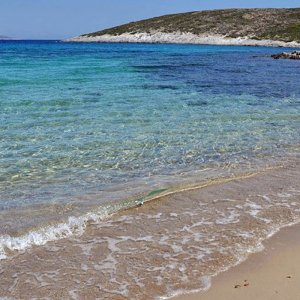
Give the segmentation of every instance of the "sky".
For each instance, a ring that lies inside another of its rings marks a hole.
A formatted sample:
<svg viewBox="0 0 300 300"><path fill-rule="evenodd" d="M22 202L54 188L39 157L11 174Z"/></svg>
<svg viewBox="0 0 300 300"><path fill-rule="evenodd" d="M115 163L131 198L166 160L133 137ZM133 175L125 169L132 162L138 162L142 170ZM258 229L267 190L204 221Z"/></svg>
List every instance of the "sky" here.
<svg viewBox="0 0 300 300"><path fill-rule="evenodd" d="M0 34L18 39L62 39L111 27L129 22L166 14L202 10L224 8L242 8L265 7L300 7L300 0L0 0Z"/></svg>

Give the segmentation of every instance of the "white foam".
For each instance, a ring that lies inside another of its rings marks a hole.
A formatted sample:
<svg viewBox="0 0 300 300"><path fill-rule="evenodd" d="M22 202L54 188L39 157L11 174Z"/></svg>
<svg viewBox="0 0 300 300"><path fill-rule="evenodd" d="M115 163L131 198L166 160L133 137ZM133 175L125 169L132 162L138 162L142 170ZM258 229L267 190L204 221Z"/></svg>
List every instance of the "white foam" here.
<svg viewBox="0 0 300 300"><path fill-rule="evenodd" d="M183 248L181 246L177 245L173 245L175 244L171 245L171 247L174 253L182 253L183 252Z"/></svg>
<svg viewBox="0 0 300 300"><path fill-rule="evenodd" d="M167 295L168 296L162 296L157 298L157 299L162 300L166 300L177 297L184 294L193 294L206 291L211 287L211 276L202 276L200 280L200 284L202 287L198 289L195 289L187 291L182 289L179 289L175 291L169 291Z"/></svg>
<svg viewBox="0 0 300 300"><path fill-rule="evenodd" d="M251 216L256 217L258 214L263 208L262 206L256 203L249 200L248 199L245 205L244 204L245 208L250 208L249 213Z"/></svg>
<svg viewBox="0 0 300 300"><path fill-rule="evenodd" d="M75 300L79 299L79 298L76 293L76 290L69 290L68 292L70 299Z"/></svg>
<svg viewBox="0 0 300 300"><path fill-rule="evenodd" d="M106 218L109 214L107 208L101 208L98 212L88 213L80 217L69 217L66 223L62 223L41 228L30 232L22 236L18 237L14 237L7 235L0 236L0 260L7 259L7 250L14 251L22 251L29 248L33 246L39 246L44 245L48 242L57 240L68 237L74 234L81 235L84 231L89 221L90 222L98 222Z"/></svg>
<svg viewBox="0 0 300 300"><path fill-rule="evenodd" d="M232 210L231 210L228 216L226 213L220 212L220 216L215 222L216 224L221 225L237 223L239 222L239 216L240 216L236 211Z"/></svg>

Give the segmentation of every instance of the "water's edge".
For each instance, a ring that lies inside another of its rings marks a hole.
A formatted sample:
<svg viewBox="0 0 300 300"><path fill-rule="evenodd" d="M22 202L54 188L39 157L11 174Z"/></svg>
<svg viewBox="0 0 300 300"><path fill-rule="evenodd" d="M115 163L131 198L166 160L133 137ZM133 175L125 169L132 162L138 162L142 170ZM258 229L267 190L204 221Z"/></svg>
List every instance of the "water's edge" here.
<svg viewBox="0 0 300 300"><path fill-rule="evenodd" d="M23 251L34 246L41 246L50 241L54 241L69 237L73 235L80 235L84 233L86 228L90 223L94 224L109 218L113 215L142 205L148 202L158 200L164 197L188 191L199 190L206 187L214 185L223 184L235 180L250 178L262 173L277 169L284 168L283 164L276 165L263 168L254 172L247 172L229 176L227 177L211 178L201 182L179 186L167 187L150 191L133 197L110 204L101 205L91 210L80 216L69 216L65 222L57 222L53 225L45 224L40 224L33 229L20 236L16 236L4 235L0 236L0 260L8 258L6 253L12 251Z"/></svg>
<svg viewBox="0 0 300 300"><path fill-rule="evenodd" d="M277 228L272 231L264 238L258 241L256 247L249 249L245 256L240 258L235 264L227 266L226 268L220 270L211 276L204 279L206 283L205 287L189 291L183 291L181 292L179 291L171 295L164 297L159 297L156 299L160 300L175 299L180 296L187 295L195 294L199 293L203 293L207 291L211 288L213 287L212 279L213 281L213 279L221 274L231 270L233 268L243 263L248 260L249 257L254 254L259 253L265 250L265 248L264 243L269 240L275 235L279 233L285 228L295 226L299 224L300 224L300 217L299 219L295 221Z"/></svg>

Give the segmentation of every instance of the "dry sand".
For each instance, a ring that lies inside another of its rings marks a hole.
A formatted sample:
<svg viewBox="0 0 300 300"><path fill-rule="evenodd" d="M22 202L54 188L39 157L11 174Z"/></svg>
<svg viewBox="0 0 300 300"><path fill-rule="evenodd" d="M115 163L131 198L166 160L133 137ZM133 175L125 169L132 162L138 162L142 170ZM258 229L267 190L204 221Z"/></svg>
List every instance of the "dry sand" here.
<svg viewBox="0 0 300 300"><path fill-rule="evenodd" d="M253 254L243 263L217 276L212 282L212 286L207 292L188 295L183 295L173 299L180 300L274 300L300 300L300 225L294 226L285 228L264 243L265 249L259 253Z"/></svg>

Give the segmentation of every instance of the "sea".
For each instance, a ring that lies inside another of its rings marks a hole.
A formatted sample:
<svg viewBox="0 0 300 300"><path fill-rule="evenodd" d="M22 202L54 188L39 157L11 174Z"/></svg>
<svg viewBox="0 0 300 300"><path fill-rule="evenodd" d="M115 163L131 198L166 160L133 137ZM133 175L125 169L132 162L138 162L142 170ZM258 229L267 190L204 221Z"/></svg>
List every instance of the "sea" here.
<svg viewBox="0 0 300 300"><path fill-rule="evenodd" d="M284 227L300 222L300 62L295 60L273 60L270 55L293 49L267 47L101 43L67 43L59 41L0 41L0 299L168 299L180 294L208 290L213 277L246 259L251 253L263 250L263 241Z"/></svg>

